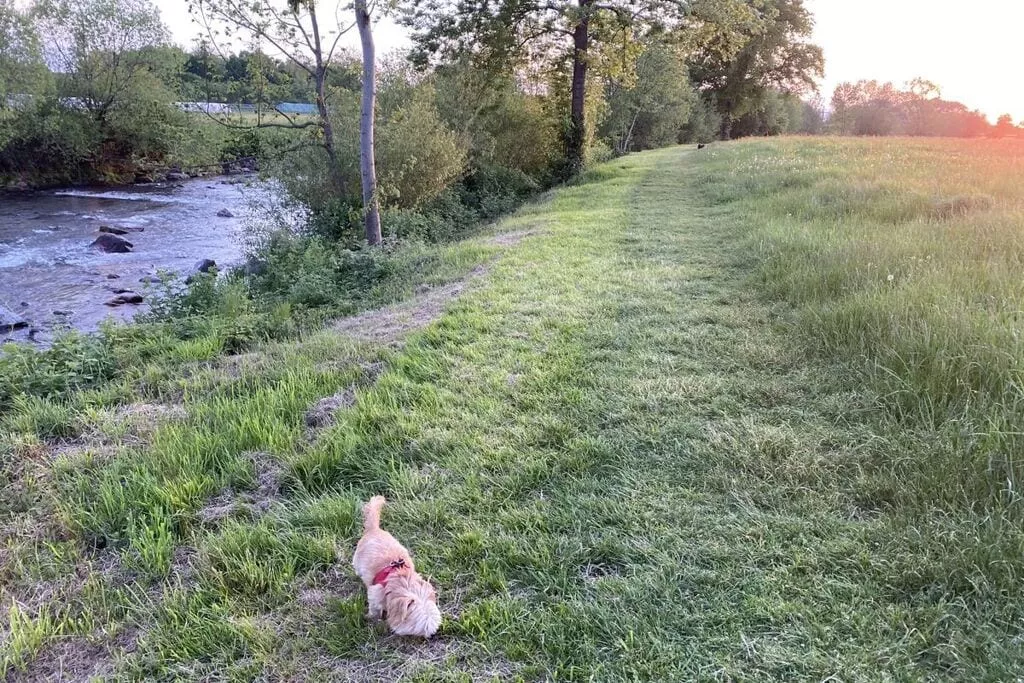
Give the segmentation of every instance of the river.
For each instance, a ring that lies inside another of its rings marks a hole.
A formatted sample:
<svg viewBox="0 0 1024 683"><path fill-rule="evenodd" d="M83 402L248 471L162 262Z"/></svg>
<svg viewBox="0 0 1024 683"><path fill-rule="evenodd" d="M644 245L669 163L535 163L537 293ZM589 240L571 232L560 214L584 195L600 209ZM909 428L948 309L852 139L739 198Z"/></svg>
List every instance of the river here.
<svg viewBox="0 0 1024 683"><path fill-rule="evenodd" d="M127 322L146 305L107 305L122 289L148 296L154 290L149 281L161 270L189 274L200 259L213 259L221 269L243 261L242 233L252 195L260 193L259 187L237 176L228 178L203 178L114 189L70 189L0 197L0 305L29 323L23 328L0 335L0 341L30 341L45 345L62 327L93 331L108 317ZM131 253L106 253L89 245L101 234L100 226L127 231L121 236L133 244Z"/></svg>

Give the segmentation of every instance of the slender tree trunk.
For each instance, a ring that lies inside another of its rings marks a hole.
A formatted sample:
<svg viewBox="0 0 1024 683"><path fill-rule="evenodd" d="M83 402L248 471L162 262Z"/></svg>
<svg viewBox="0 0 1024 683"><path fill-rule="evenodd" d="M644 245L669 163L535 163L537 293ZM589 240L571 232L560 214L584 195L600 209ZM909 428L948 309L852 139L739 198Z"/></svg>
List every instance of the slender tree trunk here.
<svg viewBox="0 0 1024 683"><path fill-rule="evenodd" d="M590 9L595 0L578 0L581 13L580 19L574 30L573 71L572 75L570 121L566 142L568 169L569 176L578 175L583 169L585 158L586 134L585 105L588 62Z"/></svg>
<svg viewBox="0 0 1024 683"><path fill-rule="evenodd" d="M355 0L354 4L357 23L361 41L363 61L363 75L360 132L360 164L366 241L371 245L379 245L382 240L375 163L374 125L376 89L375 50L369 16L365 0Z"/></svg>
<svg viewBox="0 0 1024 683"><path fill-rule="evenodd" d="M315 10L310 4L309 11L314 44L316 103L324 139L323 143L328 159L330 179L335 192L338 196L345 194L345 182L338 162L333 129L326 100L327 67L324 62L318 22Z"/></svg>
<svg viewBox="0 0 1024 683"><path fill-rule="evenodd" d="M639 108L634 114L625 136L621 151L622 154L627 154L630 149L633 132L640 112Z"/></svg>

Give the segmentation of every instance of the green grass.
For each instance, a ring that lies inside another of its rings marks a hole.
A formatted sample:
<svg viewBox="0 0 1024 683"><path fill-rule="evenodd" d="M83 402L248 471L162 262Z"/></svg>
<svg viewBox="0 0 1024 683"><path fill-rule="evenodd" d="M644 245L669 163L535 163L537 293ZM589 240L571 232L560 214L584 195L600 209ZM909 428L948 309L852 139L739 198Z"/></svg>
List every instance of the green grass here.
<svg viewBox="0 0 1024 683"><path fill-rule="evenodd" d="M5 419L3 542L0 593L7 616L2 669L10 677L52 671L70 644L94 654L88 671L125 679L555 680L1014 679L1024 667L1024 562L1014 424L1020 424L1014 308L1021 308L1015 265L1024 150L977 143L778 140L652 152L615 161L500 224L499 231L535 231L504 254L438 321L397 348L350 341L329 330L251 348L239 357L154 351L148 366L78 390L14 403ZM347 565L358 532L358 502L379 491L391 498L384 519L438 586L446 623L430 644L397 638L363 622L364 592ZM304 414L317 399L353 387L358 400L321 431L309 431ZM471 252L486 258L497 251L478 241ZM181 405L181 409L140 411L141 404ZM76 447L53 453L72 434Z"/></svg>

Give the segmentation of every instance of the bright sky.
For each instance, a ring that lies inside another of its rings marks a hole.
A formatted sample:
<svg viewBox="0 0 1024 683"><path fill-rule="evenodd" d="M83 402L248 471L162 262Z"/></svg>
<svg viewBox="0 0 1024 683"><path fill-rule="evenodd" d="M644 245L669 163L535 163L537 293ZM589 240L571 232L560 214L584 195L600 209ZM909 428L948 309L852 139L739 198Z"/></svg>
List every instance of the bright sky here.
<svg viewBox="0 0 1024 683"><path fill-rule="evenodd" d="M163 20L170 28L175 41L185 47L189 47L192 43L203 31L201 26L193 22L188 11L189 0L153 0L154 4L160 9ZM375 23L374 36L378 54L382 55L399 48L407 48L410 44L404 29L398 26L392 21L385 19ZM353 28L342 39L342 44L357 50L359 46L358 32ZM354 22L355 17L350 9L344 16Z"/></svg>
<svg viewBox="0 0 1024 683"><path fill-rule="evenodd" d="M939 84L945 98L961 101L987 114L993 120L1002 113L1010 113L1017 122L1024 118L1024 0L890 0L804 0L818 20L813 40L824 48L827 69L821 93L828 98L837 82L873 79L901 84L919 76ZM200 31L190 20L186 0L155 0L178 43L188 46ZM386 20L376 27L375 36L380 54L409 45L403 29ZM359 45L355 30L350 32L345 43L355 49Z"/></svg>
<svg viewBox="0 0 1024 683"><path fill-rule="evenodd" d="M822 94L828 98L837 82L871 79L902 84L919 75L940 85L944 98L959 101L988 115L993 122L1001 114L1009 112L1018 123L1024 116L1024 0L821 0L804 0L818 20L814 39L825 51L826 73Z"/></svg>

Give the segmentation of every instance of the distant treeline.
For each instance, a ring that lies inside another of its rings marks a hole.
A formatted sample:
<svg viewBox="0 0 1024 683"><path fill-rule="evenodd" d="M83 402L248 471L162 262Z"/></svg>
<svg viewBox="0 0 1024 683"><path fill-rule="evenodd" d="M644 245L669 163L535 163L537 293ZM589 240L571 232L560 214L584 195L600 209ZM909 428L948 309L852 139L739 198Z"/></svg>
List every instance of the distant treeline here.
<svg viewBox="0 0 1024 683"><path fill-rule="evenodd" d="M1009 114L1002 115L993 126L983 114L959 102L942 99L937 85L917 78L902 89L890 83L863 81L839 84L831 97L831 110L824 131L840 135L880 136L979 137L1024 137L1024 122L1017 127Z"/></svg>

